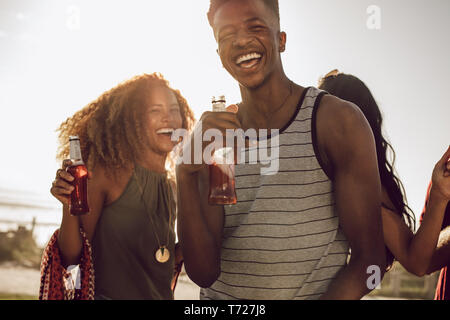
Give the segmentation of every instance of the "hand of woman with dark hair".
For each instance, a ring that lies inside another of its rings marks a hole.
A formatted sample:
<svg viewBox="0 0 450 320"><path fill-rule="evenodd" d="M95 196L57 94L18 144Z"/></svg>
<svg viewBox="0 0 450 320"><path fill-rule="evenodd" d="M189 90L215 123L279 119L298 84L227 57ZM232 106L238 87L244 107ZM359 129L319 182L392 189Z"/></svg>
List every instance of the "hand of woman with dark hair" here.
<svg viewBox="0 0 450 320"><path fill-rule="evenodd" d="M429 192L429 199L426 204L426 210L424 216L424 222L426 217L425 216L432 201L439 201L447 204L445 211L445 215L449 215L450 207L450 145L449 148L440 161L436 165L433 171L432 182ZM444 220L441 228L445 228L440 233L438 243L435 249L427 270L425 274L430 274L441 269L450 264L450 229Z"/></svg>
<svg viewBox="0 0 450 320"><path fill-rule="evenodd" d="M450 147L435 166L432 176L432 186L429 199L421 226L414 235L398 214L384 207L382 208L383 228L385 243L396 259L410 272L416 275L421 276L425 275L429 269L430 263L434 260L434 256L442 227L445 211L450 198L450 173L449 169Z"/></svg>
<svg viewBox="0 0 450 320"><path fill-rule="evenodd" d="M433 171L432 176L432 180L431 195L429 196L434 196L436 198L441 199L448 202L450 199L450 145L446 152L436 165Z"/></svg>

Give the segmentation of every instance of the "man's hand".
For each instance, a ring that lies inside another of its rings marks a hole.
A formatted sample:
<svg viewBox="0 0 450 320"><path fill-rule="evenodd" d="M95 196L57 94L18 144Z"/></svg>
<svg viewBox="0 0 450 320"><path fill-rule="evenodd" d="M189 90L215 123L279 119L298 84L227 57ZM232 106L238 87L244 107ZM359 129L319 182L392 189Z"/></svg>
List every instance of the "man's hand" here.
<svg viewBox="0 0 450 320"><path fill-rule="evenodd" d="M196 173L203 169L207 165L211 163L207 161L212 159L212 155L214 151L222 147L225 147L227 143L226 131L239 129L242 127L237 115L238 108L237 105L231 105L227 108L227 112L207 112L203 113L199 121L196 125L191 135L183 146L183 163L179 164L179 170L181 170L185 173L191 174ZM210 135L212 135L210 140L204 138ZM215 136L221 136L220 140L216 140ZM236 148L234 154L237 155Z"/></svg>
<svg viewBox="0 0 450 320"><path fill-rule="evenodd" d="M201 164L182 164L177 166L178 202L178 235L183 253L186 272L193 281L201 287L209 287L218 277L220 273L220 262L221 246L224 218L224 211L223 206L212 206L208 204L209 170L202 157ZM201 117L202 126L197 126L197 132L194 132L189 143L185 146L192 156L191 160L194 160L194 151L195 138L199 139L199 135L203 136L207 129L218 129L225 138L226 129L237 129L241 127L238 119L235 113L225 112L207 112ZM202 142L201 147L202 156L206 144ZM237 106L230 108L237 111Z"/></svg>

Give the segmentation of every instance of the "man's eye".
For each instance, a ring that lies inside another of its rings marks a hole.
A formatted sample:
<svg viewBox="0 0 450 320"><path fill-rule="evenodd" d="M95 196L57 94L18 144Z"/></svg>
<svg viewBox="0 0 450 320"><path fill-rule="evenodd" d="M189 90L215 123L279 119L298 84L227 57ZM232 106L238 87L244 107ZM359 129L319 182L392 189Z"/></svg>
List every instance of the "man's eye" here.
<svg viewBox="0 0 450 320"><path fill-rule="evenodd" d="M219 36L219 41L222 41L230 39L233 35L233 33L225 33Z"/></svg>
<svg viewBox="0 0 450 320"><path fill-rule="evenodd" d="M257 26L251 26L250 29L252 31L256 31L256 32L264 30L264 27L259 25L255 25Z"/></svg>

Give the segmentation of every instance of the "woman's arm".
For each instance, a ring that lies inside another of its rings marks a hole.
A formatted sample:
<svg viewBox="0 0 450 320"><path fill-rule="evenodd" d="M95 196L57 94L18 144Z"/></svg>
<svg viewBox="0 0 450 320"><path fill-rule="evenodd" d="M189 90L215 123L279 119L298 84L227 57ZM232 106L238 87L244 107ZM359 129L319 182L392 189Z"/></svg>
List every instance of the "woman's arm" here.
<svg viewBox="0 0 450 320"><path fill-rule="evenodd" d="M435 252L442 226L444 216L447 205L450 198L450 176L448 173L448 160L450 156L450 147L436 165L433 171L432 184L429 201L426 210L422 224L415 235L408 228L399 214L382 207L383 231L386 244L397 260L410 272L419 276L425 275Z"/></svg>
<svg viewBox="0 0 450 320"><path fill-rule="evenodd" d="M70 160L64 160L62 169L58 170L57 176L51 190L52 195L56 197L63 205L63 215L58 238L58 245L61 253L63 265L66 266L79 264L79 260L82 248L82 239L80 233L80 226L82 226L87 235L89 241L93 240L92 239L96 224L102 210L105 198L104 185L104 171L100 167L94 174L90 174L88 182L88 201L90 210L89 214L79 217L71 215L69 211L70 195L73 189L70 183L74 178L64 170L71 164Z"/></svg>
<svg viewBox="0 0 450 320"><path fill-rule="evenodd" d="M398 261L404 266L406 270L418 276L425 275L437 244L441 228L446 205L444 202L438 199L432 200L430 196L430 203L425 217L415 236L407 226L400 215L386 208L382 207L383 232L386 245Z"/></svg>
<svg viewBox="0 0 450 320"><path fill-rule="evenodd" d="M450 226L445 229L441 231L437 247L434 253L427 271L427 274L431 274L449 265L450 265Z"/></svg>

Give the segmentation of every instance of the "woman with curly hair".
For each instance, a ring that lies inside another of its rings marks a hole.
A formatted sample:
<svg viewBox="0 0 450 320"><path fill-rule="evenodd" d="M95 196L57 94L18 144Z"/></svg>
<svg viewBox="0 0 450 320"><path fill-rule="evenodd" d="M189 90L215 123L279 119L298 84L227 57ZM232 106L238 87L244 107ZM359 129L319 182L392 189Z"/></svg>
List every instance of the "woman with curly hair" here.
<svg viewBox="0 0 450 320"><path fill-rule="evenodd" d="M63 204L63 215L59 232L55 237L62 266L78 265L86 261L85 252L86 243L90 247L92 254L92 264L95 271L95 299L173 299L171 284L176 256L174 224L176 213L174 192L172 151L176 144L171 138L173 131L182 128L190 130L194 122L194 116L186 101L177 90L172 89L162 75L156 73L140 75L124 82L106 92L61 124L59 131L60 146L58 159L68 159L70 135L80 137L82 156L90 172L88 186L89 214L77 217L69 214L70 197L73 187L70 183L74 178L65 170L71 162L64 160L62 168L58 170L50 192Z"/></svg>
<svg viewBox="0 0 450 320"><path fill-rule="evenodd" d="M395 154L394 150L383 136L382 131L383 118L380 110L370 91L364 83L355 76L341 73L337 70L333 70L320 80L319 88L344 100L350 101L358 106L364 114L372 130L376 145L380 178L382 186L382 216L383 230L387 256L388 268L392 265L393 261L397 260L404 266L407 271L419 276L425 275L431 263L437 258L434 254L436 249L447 205L450 200L450 146L435 166L432 175L432 184L429 201L427 208L427 213L419 229L415 233L415 218L414 214L407 204L406 195L401 181L396 175L394 170ZM389 151L391 151L393 158L389 160Z"/></svg>

